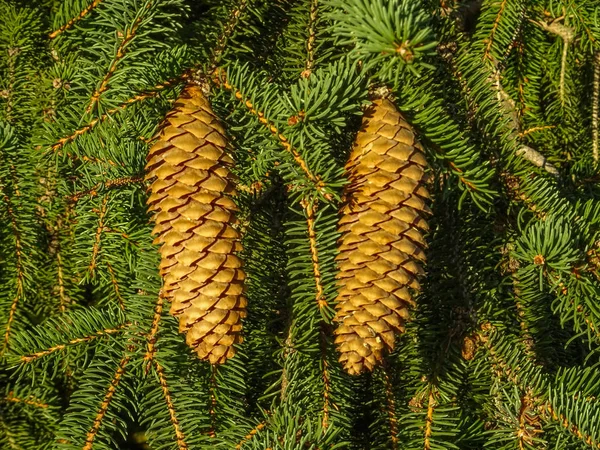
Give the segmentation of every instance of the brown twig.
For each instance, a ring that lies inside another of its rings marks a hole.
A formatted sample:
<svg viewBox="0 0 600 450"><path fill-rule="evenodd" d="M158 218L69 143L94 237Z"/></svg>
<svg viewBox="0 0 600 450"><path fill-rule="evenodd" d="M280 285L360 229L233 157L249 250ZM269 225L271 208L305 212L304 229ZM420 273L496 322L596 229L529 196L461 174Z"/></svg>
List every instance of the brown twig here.
<svg viewBox="0 0 600 450"><path fill-rule="evenodd" d="M164 372L164 368L155 360L154 363L156 371L158 375L160 384L170 417L170 421L174 429L175 434L178 447L178 450L187 450L188 446L185 441L185 437L178 420L170 391L167 382Z"/></svg>
<svg viewBox="0 0 600 450"><path fill-rule="evenodd" d="M315 25L317 20L318 8L318 0L311 0L311 4L309 17L308 30L308 38L306 46L307 53L307 57L305 63L305 67L302 73L301 72L301 77L308 78L311 74L315 64L314 60L315 46L316 34L315 29Z"/></svg>
<svg viewBox="0 0 600 450"><path fill-rule="evenodd" d="M111 179L101 183L98 183L91 188L84 191L77 192L72 195L67 197L69 201L74 202L74 203L80 200L81 198L89 196L90 197L94 197L98 195L98 191L100 191L103 189L109 189L116 188L127 185L131 184L144 183L144 176L131 176L129 177L120 177L122 178Z"/></svg>
<svg viewBox="0 0 600 450"><path fill-rule="evenodd" d="M93 0L91 4L90 4L85 8L76 16L71 19L65 24L60 27L60 28L49 34L49 39L53 39L65 31L73 26L76 22L80 20L84 17L92 10L101 3L102 0Z"/></svg>
<svg viewBox="0 0 600 450"><path fill-rule="evenodd" d="M506 6L507 0L503 0L500 6L499 11L495 18L489 38L487 40L487 44L484 53L484 59L492 59L491 50L496 32L497 32L500 22Z"/></svg>
<svg viewBox="0 0 600 450"><path fill-rule="evenodd" d="M69 346L85 342L89 342L96 339L109 335L121 332L125 327L129 326L129 322L112 329L105 329L97 331L95 334L80 338L73 339L65 344L60 344L49 348L45 350L33 353L33 354L21 356L20 360L24 363L28 363L53 353L64 349Z"/></svg>
<svg viewBox="0 0 600 450"><path fill-rule="evenodd" d="M209 432L209 436L212 438L216 438L216 429L217 415L216 410L217 402L215 392L217 388L216 378L216 374L217 368L213 365L211 365L210 388L210 401L209 414L211 422L211 426Z"/></svg>
<svg viewBox="0 0 600 450"><path fill-rule="evenodd" d="M568 418L562 414L558 414L549 402L544 405L546 409L553 419L558 422L561 426L577 437L579 439L585 442L588 446L593 447L600 449L600 442L596 442L591 435L583 434L575 424L569 422Z"/></svg>
<svg viewBox="0 0 600 450"><path fill-rule="evenodd" d="M247 434L235 447L236 450L239 450L248 442L261 430L266 427L266 421L264 421L260 423Z"/></svg>
<svg viewBox="0 0 600 450"><path fill-rule="evenodd" d="M1 356L8 349L8 345L12 324L14 320L18 304L24 294L24 276L22 256L23 256L23 248L21 240L21 234L18 227L11 200L0 185L0 195L2 195L7 207L7 211L9 216L15 241L16 269L17 276L16 279L16 291L15 296L12 301L7 322L5 328L4 338L2 351L0 353Z"/></svg>
<svg viewBox="0 0 600 450"><path fill-rule="evenodd" d="M392 450L398 450L398 423L396 415L396 405L391 380L390 382L389 369L385 363L382 369L386 399L387 408L386 408L388 417L390 437Z"/></svg>
<svg viewBox="0 0 600 450"><path fill-rule="evenodd" d="M105 218L107 211L108 196L105 196L102 201L101 207L99 211L98 226L95 235L94 242L92 250L92 254L90 263L87 271L92 277L97 264L97 258L99 251L100 247L101 235L105 228Z"/></svg>
<svg viewBox="0 0 600 450"><path fill-rule="evenodd" d="M93 129L96 125L105 121L113 115L118 112L124 111L128 107L141 101L158 96L163 90L189 78L189 74L187 71L181 75L156 86L150 90L141 93L125 101L116 107L107 111L98 118L93 119L86 125L74 131L71 135L61 138L49 147L52 151L58 153L65 145L74 141L81 136ZM94 159L87 157L80 158L85 161ZM118 165L109 161L108 164L113 165Z"/></svg>
<svg viewBox="0 0 600 450"><path fill-rule="evenodd" d="M433 416L437 402L435 398L434 391L434 386L430 384L429 389L426 420L425 424L424 437L424 450L431 450L431 441L433 420Z"/></svg>
<svg viewBox="0 0 600 450"><path fill-rule="evenodd" d="M121 310L125 310L125 304L123 299L120 293L120 289L113 269L111 264L107 261L106 263L111 279L119 305L119 306Z"/></svg>
<svg viewBox="0 0 600 450"><path fill-rule="evenodd" d="M164 297L162 291L161 291L158 296L155 307L153 319L151 327L146 337L147 343L147 349L146 354L143 360L149 362L153 360L156 350L156 335L158 331L159 325L160 320L162 316ZM146 367L146 372L147 374L150 366L149 363Z"/></svg>
<svg viewBox="0 0 600 450"><path fill-rule="evenodd" d="M215 76L215 82L227 90L233 92L235 97L248 109L250 113L258 117L259 122L265 126L278 140L285 149L290 152L294 160L298 165L310 181L322 192L325 185L320 178L314 175L298 151L291 145L286 136L280 133L276 125L266 117L263 112L255 109L250 99L245 96L240 90L230 84L224 71L220 69L216 69L213 73ZM330 195L326 194L324 198L331 199Z"/></svg>
<svg viewBox="0 0 600 450"><path fill-rule="evenodd" d="M88 433L82 450L92 450L94 441L96 437L113 398L117 388L125 372L125 368L130 359L130 356L124 356L121 360L117 369L112 379L94 420L92 427Z"/></svg>
<svg viewBox="0 0 600 450"><path fill-rule="evenodd" d="M122 60L126 53L126 46L135 38L138 27L142 24L144 16L140 14L129 29L127 29L117 49L115 56L111 62L108 69L99 86L94 92L91 97L90 102L86 110L87 113L91 112L93 108L98 102L101 94L108 89L108 83L116 70L118 62ZM148 2L145 9L149 9L152 3Z"/></svg>
<svg viewBox="0 0 600 450"><path fill-rule="evenodd" d="M594 76L592 88L592 152L594 161L597 163L599 159L599 133L600 97L600 51L596 51L594 57Z"/></svg>
<svg viewBox="0 0 600 450"><path fill-rule="evenodd" d="M313 266L313 272L315 281L316 295L316 302L320 309L329 305L325 297L320 268L316 234L315 229L315 218L316 206L314 202L310 202L304 199L301 204L305 212L307 223L309 242L310 244L311 258Z"/></svg>
<svg viewBox="0 0 600 450"><path fill-rule="evenodd" d="M218 66L225 49L227 42L232 35L239 21L239 19L246 8L247 4L247 0L240 0L239 4L230 12L229 18L217 40L215 47L212 49L212 53L210 63L208 67L207 73L212 74Z"/></svg>
<svg viewBox="0 0 600 450"><path fill-rule="evenodd" d="M36 398L32 396L25 398L16 397L11 390L5 398L6 403L7 402L20 403L32 406L43 409L49 408L49 405Z"/></svg>

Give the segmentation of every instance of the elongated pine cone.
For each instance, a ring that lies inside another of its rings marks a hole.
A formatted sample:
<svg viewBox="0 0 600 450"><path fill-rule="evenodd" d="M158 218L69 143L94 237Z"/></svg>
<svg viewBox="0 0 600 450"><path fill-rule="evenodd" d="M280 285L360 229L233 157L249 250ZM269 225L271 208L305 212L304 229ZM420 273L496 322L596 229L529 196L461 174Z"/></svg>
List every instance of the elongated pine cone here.
<svg viewBox="0 0 600 450"><path fill-rule="evenodd" d="M234 176L229 170L235 161L226 152L227 142L224 129L210 107L209 101L198 86L188 85L162 123L157 142L150 148L146 170L146 179L152 179L151 194L148 200L149 211L154 211L156 244L160 244L161 261L160 272L164 280L163 295L172 301L170 313L179 317L180 332L185 332L188 345L195 349L199 357L215 364L223 363L235 353L233 345L241 342L241 319L246 316L247 301L244 295L242 261L233 253L241 250L240 235L234 227L237 223L235 216L236 206L231 197L235 195Z"/></svg>
<svg viewBox="0 0 600 450"><path fill-rule="evenodd" d="M336 305L337 312L334 320L339 323L335 333L335 342L340 354L340 361L350 374L359 374L364 371L371 371L383 358L384 354L394 348L395 332L404 332L404 322L409 316L408 307L414 304L410 289L420 289L417 278L424 272L420 263L425 261L423 232L429 229L424 218L430 212L425 202L430 196L424 186L426 162L422 148L409 124L402 117L392 102L386 99L377 99L366 112L346 168L349 183L344 190L344 200L339 223L340 238L338 260L339 270L338 277L339 289Z"/></svg>

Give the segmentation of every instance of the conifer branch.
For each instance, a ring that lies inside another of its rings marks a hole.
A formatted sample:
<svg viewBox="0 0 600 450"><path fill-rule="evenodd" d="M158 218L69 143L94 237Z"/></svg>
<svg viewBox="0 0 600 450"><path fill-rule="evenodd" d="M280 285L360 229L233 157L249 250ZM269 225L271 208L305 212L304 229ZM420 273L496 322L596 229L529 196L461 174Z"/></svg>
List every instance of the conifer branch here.
<svg viewBox="0 0 600 450"><path fill-rule="evenodd" d="M11 449L16 450L25 450L19 445L18 445L17 441L11 432L11 428L5 423L1 416L0 417L0 425L4 430L4 434Z"/></svg>
<svg viewBox="0 0 600 450"><path fill-rule="evenodd" d="M556 128L556 125L547 125L545 126L538 126L530 128L524 131L519 133L519 137L523 137L535 132L547 130Z"/></svg>
<svg viewBox="0 0 600 450"><path fill-rule="evenodd" d="M248 433L235 447L235 450L241 450L243 446L244 445L249 442L252 438L266 426L266 421L263 421L250 431Z"/></svg>
<svg viewBox="0 0 600 450"><path fill-rule="evenodd" d="M102 2L102 0L94 0L86 7L76 16L71 19L66 23L56 30L49 34L49 38L52 39L56 38L59 35L73 26L77 22L85 17L85 16Z"/></svg>
<svg viewBox="0 0 600 450"><path fill-rule="evenodd" d="M316 208L315 203L307 200L302 200L301 203L306 215L307 224L311 255L313 266L313 271L315 280L316 294L316 301L319 308L327 307L328 303L325 297L324 292L319 262L319 258L317 244L317 239L315 229L315 213Z"/></svg>
<svg viewBox="0 0 600 450"><path fill-rule="evenodd" d="M497 31L504 12L507 4L507 0L502 0L498 13L495 18L489 38L487 40L487 44L484 53L484 59L493 60L493 58L491 54L491 50L493 45L495 35Z"/></svg>
<svg viewBox="0 0 600 450"><path fill-rule="evenodd" d="M210 368L211 372L210 381L210 398L209 413L211 424L209 432L209 436L212 438L216 438L216 420L217 422L216 411L217 401L215 393L217 388L216 375L217 367L211 364Z"/></svg>
<svg viewBox="0 0 600 450"><path fill-rule="evenodd" d="M306 46L307 56L305 63L305 68L301 75L304 78L308 78L311 74L314 67L314 62L315 44L316 36L315 25L317 20L318 8L318 0L311 0L311 4L309 17L308 30L308 38Z"/></svg>
<svg viewBox="0 0 600 450"><path fill-rule="evenodd" d="M153 360L156 350L156 335L158 331L159 325L160 320L162 316L164 297L161 290L159 294L155 305L154 314L151 327L146 337L147 343L147 351L143 361L147 361L146 372L147 373L149 369L149 362Z"/></svg>
<svg viewBox="0 0 600 450"><path fill-rule="evenodd" d="M218 38L215 46L212 50L212 54L209 66L208 67L207 73L211 74L216 70L220 62L229 38L232 36L242 14L247 6L248 0L240 0L239 4L230 12L228 21L224 26L222 31Z"/></svg>
<svg viewBox="0 0 600 450"><path fill-rule="evenodd" d="M106 262L107 267L111 278L111 282L113 285L116 296L121 310L125 310L125 304L123 299L120 293L120 289L113 269L111 264L108 262Z"/></svg>
<svg viewBox="0 0 600 450"><path fill-rule="evenodd" d="M6 98L6 107L5 111L6 117L6 121L10 123L12 122L13 98L15 82L16 82L15 75L15 61L20 51L20 49L16 47L11 48L7 49L8 57L7 62L8 68L7 73L8 85L6 90L4 94Z"/></svg>
<svg viewBox="0 0 600 450"><path fill-rule="evenodd" d="M285 401L287 395L288 381L288 376L286 362L291 353L294 352L293 346L292 335L293 320L290 317L290 323L288 327L287 337L284 343L284 347L283 358L284 361L282 369L280 399L282 403Z"/></svg>
<svg viewBox="0 0 600 450"><path fill-rule="evenodd" d="M600 107L600 51L596 51L594 55L594 60L593 64L594 70L594 75L592 89L592 153L594 161L598 164L599 158L599 139L600 127L599 123Z"/></svg>
<svg viewBox="0 0 600 450"><path fill-rule="evenodd" d="M121 187L126 185L142 183L144 182L143 176L132 176L128 177L122 177L114 179L110 179L104 182L98 183L91 188L84 191L77 192L72 195L67 197L69 201L75 203L82 198L87 197L94 197L98 195L98 191L100 191L103 189L111 189Z"/></svg>
<svg viewBox="0 0 600 450"><path fill-rule="evenodd" d="M331 405L330 393L331 391L331 381L329 371L329 364L326 357L327 355L327 340L326 333L324 329L324 323L321 321L321 328L319 332L320 336L320 346L322 370L323 388L323 405L322 410L323 414L322 421L322 427L325 433L329 426L329 420Z"/></svg>
<svg viewBox="0 0 600 450"><path fill-rule="evenodd" d="M60 344L38 352L28 355L24 355L20 357L21 363L29 363L53 353L64 349L71 346L86 342L89 342L102 337L121 332L131 324L125 323L115 328L99 330L94 334L79 338L72 339L65 344Z"/></svg>
<svg viewBox="0 0 600 450"><path fill-rule="evenodd" d="M317 177L312 172L305 161L297 150L291 145L286 136L279 132L277 126L265 116L262 111L257 111L250 100L238 89L230 84L224 71L217 68L214 72L216 83L234 94L235 98L239 100L249 111L252 114L258 117L259 122L265 126L270 131L272 135L276 137L281 144L293 157L295 161L310 181L313 182L319 191L323 190L324 186L323 182ZM327 194L325 197L329 199L331 196Z"/></svg>
<svg viewBox="0 0 600 450"><path fill-rule="evenodd" d="M22 298L24 293L24 273L22 256L23 258L23 246L21 240L21 235L14 212L11 200L6 193L0 184L0 193L5 201L15 241L16 271L16 290L15 295L12 301L7 322L5 326L5 330L2 350L0 355L4 354L8 348L9 340L11 329L19 302ZM19 196L18 190L15 190L15 196Z"/></svg>
<svg viewBox="0 0 600 450"><path fill-rule="evenodd" d="M170 390L165 376L163 367L155 359L154 362L155 368L159 378L159 381L167 407L169 414L171 423L173 427L177 442L178 450L187 450L188 448L183 431L181 430L173 402Z"/></svg>
<svg viewBox="0 0 600 450"><path fill-rule="evenodd" d="M165 89L171 87L176 84L189 78L189 73L185 71L182 75L166 81L149 90L136 95L117 106L107 111L99 117L92 119L89 123L74 131L71 135L61 138L55 143L50 146L51 150L60 155L60 151L65 145L74 141L81 136L92 130L97 125L105 121L117 113L125 110L130 106L138 103L144 100L156 97ZM94 158L84 157L80 158L85 161L94 161ZM118 164L108 160L107 163L114 166ZM68 156L75 158L70 155Z"/></svg>
<svg viewBox="0 0 600 450"><path fill-rule="evenodd" d="M382 368L386 400L387 412L391 445L392 450L398 450L398 426L396 414L396 405L392 383L391 384L387 363Z"/></svg>
<svg viewBox="0 0 600 450"><path fill-rule="evenodd" d="M97 257L99 252L101 240L101 236L105 228L105 218L107 211L108 196L105 196L102 201L101 207L98 213L98 226L95 234L94 243L92 249L92 254L90 263L87 270L88 274L93 277L94 273L97 263Z"/></svg>
<svg viewBox="0 0 600 450"><path fill-rule="evenodd" d="M45 409L49 407L49 405L36 398L32 396L25 398L21 398L14 395L14 391L10 391L6 397L5 396L5 401L8 402L25 404L31 406L42 409Z"/></svg>
<svg viewBox="0 0 600 450"><path fill-rule="evenodd" d="M125 372L126 366L130 359L130 356L124 356L121 360L117 369L112 379L97 413L92 426L86 437L85 444L81 450L92 450L94 441L96 437L113 398L117 388Z"/></svg>
<svg viewBox="0 0 600 450"><path fill-rule="evenodd" d="M430 442L433 430L433 415L437 404L434 393L434 388L433 384L430 384L429 389L426 418L425 422L424 439L424 450L431 450L431 442Z"/></svg>
<svg viewBox="0 0 600 450"><path fill-rule="evenodd" d="M56 254L57 262L57 273L59 292L59 312L64 313L66 309L66 302L67 304L65 293L64 278L63 269L62 258L60 254L60 247L59 247Z"/></svg>
<svg viewBox="0 0 600 450"><path fill-rule="evenodd" d="M561 426L567 430L576 437L581 440L585 442L588 446L600 449L600 442L596 442L590 435L583 434L579 429L575 423L569 422L569 419L565 415L557 413L548 401L544 406L547 411L551 416L554 421L558 422Z"/></svg>
<svg viewBox="0 0 600 450"><path fill-rule="evenodd" d="M111 62L108 69L99 86L94 92L91 97L89 105L86 109L86 113L90 113L99 100L100 96L108 89L108 83L116 70L118 63L122 60L126 53L126 46L135 38L138 27L142 24L144 16L140 15L134 22L131 27L126 30L118 47L115 56ZM153 2L148 2L145 9L149 9Z"/></svg>
<svg viewBox="0 0 600 450"><path fill-rule="evenodd" d="M531 21L537 24L546 31L547 31L560 37L563 41L563 47L561 59L561 66L559 82L559 97L562 105L564 106L565 102L565 80L568 52L568 48L575 38L576 35L573 29L561 23L560 24L560 19L556 19L549 24L542 21L537 22L535 21Z"/></svg>

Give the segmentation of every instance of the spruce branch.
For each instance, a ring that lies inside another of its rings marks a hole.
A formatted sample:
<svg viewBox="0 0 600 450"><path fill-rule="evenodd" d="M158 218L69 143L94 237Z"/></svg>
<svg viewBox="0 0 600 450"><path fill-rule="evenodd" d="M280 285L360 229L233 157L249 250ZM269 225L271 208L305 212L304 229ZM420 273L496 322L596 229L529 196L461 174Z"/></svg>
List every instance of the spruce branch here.
<svg viewBox="0 0 600 450"><path fill-rule="evenodd" d="M150 367L150 363L154 358L156 350L157 333L162 315L164 299L164 296L161 290L158 296L155 304L154 313L151 326L146 336L147 346L147 350L143 360L146 362L146 373L148 373Z"/></svg>
<svg viewBox="0 0 600 450"><path fill-rule="evenodd" d="M565 80L567 65L568 48L572 43L576 36L575 30L560 22L563 18L566 23L566 17L558 18L549 23L542 21L531 21L540 26L542 29L558 36L563 40L563 47L561 61L561 65L559 87L559 97L563 108L565 104Z"/></svg>
<svg viewBox="0 0 600 450"><path fill-rule="evenodd" d="M210 62L206 71L207 74L211 74L215 72L219 66L227 44L230 38L232 37L241 17L246 10L249 0L240 0L238 4L230 11L228 20L224 26L222 31L217 40L216 44L212 49ZM203 77L199 72L196 76Z"/></svg>
<svg viewBox="0 0 600 450"><path fill-rule="evenodd" d="M273 121L269 120L262 111L256 109L250 99L229 81L227 75L223 69L217 69L214 73L214 80L216 84L233 93L235 98L247 108L250 113L258 118L259 122L267 128L270 132L291 155L302 171L313 184L319 193L320 191L326 199L331 200L332 198L331 194L324 192L325 185L319 177L314 175L312 171L297 149L293 147L286 136L280 132L278 128Z"/></svg>
<svg viewBox="0 0 600 450"><path fill-rule="evenodd" d="M64 344L59 344L43 350L27 355L20 356L20 361L23 363L29 363L44 357L58 351L60 351L68 347L92 341L99 338L118 333L123 332L124 329L130 325L129 322L113 328L99 330L93 334L86 336L73 339Z"/></svg>
<svg viewBox="0 0 600 450"><path fill-rule="evenodd" d="M599 140L600 126L599 122L600 108L600 51L596 51L594 55L593 65L594 73L592 88L592 155L595 162L598 163L599 159Z"/></svg>
<svg viewBox="0 0 600 450"><path fill-rule="evenodd" d="M8 65L8 69L7 78L8 82L7 89L1 94L6 98L6 102L5 115L7 122L11 123L13 119L12 114L14 107L13 103L14 101L14 92L16 80L15 77L16 63L20 50L18 47L7 48L8 59L7 61Z"/></svg>
<svg viewBox="0 0 600 450"><path fill-rule="evenodd" d="M106 215L108 208L108 194L103 199L101 203L100 209L97 211L98 215L98 225L95 234L91 257L90 262L87 269L87 274L93 278L95 274L95 270L97 265L97 259L100 248L102 234L106 229L105 225Z"/></svg>
<svg viewBox="0 0 600 450"><path fill-rule="evenodd" d="M148 99L154 98L161 94L163 90L170 88L189 78L190 74L187 71L179 76L165 81L146 91L140 93L123 102L114 108L108 110L99 117L93 119L87 124L74 131L71 135L60 138L54 144L50 145L50 150L59 155L62 148L66 145L74 141L83 135L89 132L99 124L104 122L116 114L125 110L131 106ZM103 161L85 156L81 158L83 161L100 162L115 166L119 164L109 160ZM75 156L66 154L73 159L78 159Z"/></svg>
<svg viewBox="0 0 600 450"><path fill-rule="evenodd" d="M329 367L329 363L327 360L327 339L325 329L325 325L322 321L320 324L319 336L320 340L319 342L321 357L323 388L323 395L322 418L321 425L325 434L330 425L331 397L331 392L332 388L331 383L331 377Z"/></svg>
<svg viewBox="0 0 600 450"><path fill-rule="evenodd" d="M388 420L390 440L392 450L398 450L398 422L396 412L396 402L394 396L394 390L390 378L388 365L384 364L382 368L386 401L386 409ZM429 443L428 438L426 438L425 447L427 450Z"/></svg>
<svg viewBox="0 0 600 450"><path fill-rule="evenodd" d="M98 183L92 187L84 191L76 192L66 198L73 203L77 203L81 199L86 197L91 198L97 196L101 192L108 189L112 189L133 184L140 184L144 183L144 176L130 176L126 177L122 177L108 180Z"/></svg>
<svg viewBox="0 0 600 450"><path fill-rule="evenodd" d="M18 397L14 395L14 391L10 391L4 400L7 402L18 403L24 404L35 407L35 408L46 409L49 407L49 404L43 401L32 396L26 397L27 398Z"/></svg>
<svg viewBox="0 0 600 450"><path fill-rule="evenodd" d="M305 62L304 69L301 75L304 78L308 78L311 74L315 64L315 48L316 34L315 27L317 19L318 9L318 0L311 0L310 7L309 20L307 34L308 32L308 38L306 44L306 50L307 54Z"/></svg>
<svg viewBox="0 0 600 450"><path fill-rule="evenodd" d="M235 446L235 450L241 450L243 446L252 440L260 431L266 427L266 421L262 421L255 427L249 431L239 443Z"/></svg>
<svg viewBox="0 0 600 450"><path fill-rule="evenodd" d="M88 6L81 10L81 12L56 30L50 33L49 36L50 39L54 39L65 31L69 29L77 22L82 19L103 1L101 0L93 0Z"/></svg>
<svg viewBox="0 0 600 450"><path fill-rule="evenodd" d="M56 252L57 270L57 275L59 295L59 310L62 314L66 310L67 298L65 294L65 288L63 268L63 263L62 258L60 252L60 247L58 247Z"/></svg>
<svg viewBox="0 0 600 450"><path fill-rule="evenodd" d="M316 302L320 310L328 305L327 299L325 298L319 262L319 255L317 245L317 237L315 231L315 214L317 206L314 201L303 199L301 202L306 217L312 264L313 264L313 269L316 292Z"/></svg>
<svg viewBox="0 0 600 450"><path fill-rule="evenodd" d="M0 184L0 194L5 202L11 225L13 232L15 249L16 263L16 280L15 278L16 290L15 295L11 303L7 322L4 328L4 336L2 349L0 355L3 355L8 349L11 330L19 302L24 297L24 287L23 252L23 246L21 240L21 233L15 215L11 199L5 191L2 184ZM14 195L18 196L18 190L16 190Z"/></svg>
<svg viewBox="0 0 600 450"><path fill-rule="evenodd" d="M158 361L154 360L154 365L163 394L164 398L169 414L170 419L176 438L177 445L178 450L187 450L188 448L183 431L181 429L177 416L170 389L165 376L164 369Z"/></svg>
<svg viewBox="0 0 600 450"><path fill-rule="evenodd" d="M118 282L116 278L115 272L111 264L107 261L106 264L108 270L110 275L111 282L113 286L119 305L120 309L124 311L125 309L125 303L123 297L121 296L120 289Z"/></svg>
<svg viewBox="0 0 600 450"><path fill-rule="evenodd" d="M93 448L94 441L100 429L103 420L110 406L116 391L125 372L126 367L132 357L125 355L122 358L115 373L110 382L110 383L93 422L92 427L87 434L84 445L82 450L92 450Z"/></svg>
<svg viewBox="0 0 600 450"><path fill-rule="evenodd" d="M143 14L139 14L138 16L131 26L126 28L122 34L120 43L114 56L105 74L100 83L100 85L94 92L86 109L84 110L89 114L99 101L100 97L107 89L111 78L115 72L118 64L125 56L127 52L127 47L136 36L139 27L142 23L145 17ZM152 5L152 1L148 1L144 9L149 10Z"/></svg>
<svg viewBox="0 0 600 450"><path fill-rule="evenodd" d="M486 41L487 41L483 57L486 59L493 59L491 54L492 46L493 48L495 34L497 33L503 15L505 11L508 0L502 0L502 1L499 7L498 12L494 20L492 28Z"/></svg>

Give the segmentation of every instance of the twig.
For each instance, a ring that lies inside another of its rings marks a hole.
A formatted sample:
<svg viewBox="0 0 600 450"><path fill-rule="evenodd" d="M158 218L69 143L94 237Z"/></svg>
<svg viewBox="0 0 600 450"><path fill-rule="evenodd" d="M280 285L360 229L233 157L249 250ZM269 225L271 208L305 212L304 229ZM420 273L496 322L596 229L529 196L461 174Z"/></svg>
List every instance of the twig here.
<svg viewBox="0 0 600 450"><path fill-rule="evenodd" d="M95 236L92 251L92 255L90 263L88 267L88 272L92 277L97 264L97 258L99 251L100 247L101 235L105 228L105 218L107 211L108 196L105 196L102 202L101 207L99 213L98 225Z"/></svg>
<svg viewBox="0 0 600 450"><path fill-rule="evenodd" d="M235 450L240 450L243 446L245 444L251 440L256 434L266 426L266 422L262 421L264 422L259 423L256 427L249 431L249 433L235 446Z"/></svg>
<svg viewBox="0 0 600 450"><path fill-rule="evenodd" d="M116 372L111 381L107 391L94 420L93 425L87 435L85 444L82 450L92 450L94 441L98 433L103 420L106 414L119 384L125 371L125 367L130 360L130 356L124 356L120 362Z"/></svg>
<svg viewBox="0 0 600 450"><path fill-rule="evenodd" d="M307 56L305 64L305 68L301 75L304 78L308 78L311 74L314 67L315 39L316 41L315 23L316 25L318 10L318 0L312 0L311 4L308 27L308 38L306 46Z"/></svg>
<svg viewBox="0 0 600 450"><path fill-rule="evenodd" d="M596 51L594 59L594 74L592 98L592 152L594 161L597 163L599 159L599 120L600 98L600 51Z"/></svg>
<svg viewBox="0 0 600 450"><path fill-rule="evenodd" d="M13 231L15 242L16 268L17 275L16 280L16 290L15 297L13 298L9 312L9 316L5 327L5 331L2 351L0 353L1 356L8 349L8 345L12 323L13 323L18 304L24 294L24 277L22 255L23 257L23 248L21 240L21 235L12 206L11 200L0 185L0 192L7 206L7 210Z"/></svg>
<svg viewBox="0 0 600 450"><path fill-rule="evenodd" d="M129 326L129 322L112 329L105 329L97 331L96 333L82 338L75 338L65 344L60 344L38 352L28 355L21 356L21 362L28 363L53 353L64 349L68 346L75 345L80 343L87 342L109 335L123 331L125 327Z"/></svg>
<svg viewBox="0 0 600 450"><path fill-rule="evenodd" d="M553 176L558 177L559 173L555 166L548 162L547 158L540 153L536 150L528 146L524 145L518 150L517 150L516 154L522 157L530 162L536 166L544 169Z"/></svg>
<svg viewBox="0 0 600 450"><path fill-rule="evenodd" d="M187 450L188 446L185 440L184 434L179 424L169 388L166 379L164 372L164 369L155 359L154 364L159 378L159 382L165 399L170 417L170 421L174 429L178 447L178 450Z"/></svg>
<svg viewBox="0 0 600 450"><path fill-rule="evenodd" d="M37 399L32 396L25 398L16 397L13 391L10 391L6 397L5 401L9 402L26 404L32 406L43 409L50 407L47 403L42 402L41 400Z"/></svg>
<svg viewBox="0 0 600 450"><path fill-rule="evenodd" d="M49 34L49 39L53 39L63 32L72 27L76 22L80 20L99 4L100 4L102 0L93 0L92 3L85 8L76 16L71 19L65 24L60 27L60 28Z"/></svg>

